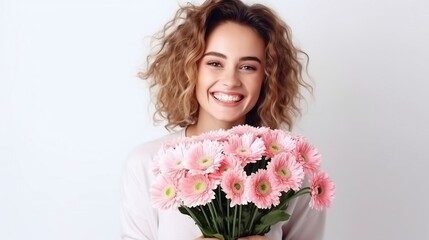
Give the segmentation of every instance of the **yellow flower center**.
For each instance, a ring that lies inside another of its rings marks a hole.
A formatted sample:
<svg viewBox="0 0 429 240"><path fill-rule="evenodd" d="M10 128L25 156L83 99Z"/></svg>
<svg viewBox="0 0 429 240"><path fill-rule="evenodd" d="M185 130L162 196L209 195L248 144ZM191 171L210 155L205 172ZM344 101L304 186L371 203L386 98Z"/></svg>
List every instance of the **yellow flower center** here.
<svg viewBox="0 0 429 240"><path fill-rule="evenodd" d="M213 162L211 158L209 156L205 156L201 158L198 161L199 165L203 167L207 167L211 166Z"/></svg>
<svg viewBox="0 0 429 240"><path fill-rule="evenodd" d="M177 160L175 164L175 169L180 169L182 166L182 160Z"/></svg>
<svg viewBox="0 0 429 240"><path fill-rule="evenodd" d="M268 182L264 181L259 183L257 188L260 193L264 195L269 194L271 190L270 185Z"/></svg>
<svg viewBox="0 0 429 240"><path fill-rule="evenodd" d="M278 170L278 174L281 178L285 179L290 177L291 175L290 171L286 168L281 168Z"/></svg>
<svg viewBox="0 0 429 240"><path fill-rule="evenodd" d="M270 148L273 153L277 153L281 151L281 146L280 146L276 144L273 145L272 144Z"/></svg>
<svg viewBox="0 0 429 240"><path fill-rule="evenodd" d="M250 149L249 149L245 147L240 147L242 148L238 148L237 151L237 152L241 154L250 153L251 152Z"/></svg>
<svg viewBox="0 0 429 240"><path fill-rule="evenodd" d="M173 198L176 194L175 188L172 186L167 186L164 191L164 193L165 197L171 199L169 198Z"/></svg>
<svg viewBox="0 0 429 240"><path fill-rule="evenodd" d="M200 181L199 181L197 182L196 182L194 186L194 190L198 193L199 193L203 192L206 188L206 184L204 182Z"/></svg>

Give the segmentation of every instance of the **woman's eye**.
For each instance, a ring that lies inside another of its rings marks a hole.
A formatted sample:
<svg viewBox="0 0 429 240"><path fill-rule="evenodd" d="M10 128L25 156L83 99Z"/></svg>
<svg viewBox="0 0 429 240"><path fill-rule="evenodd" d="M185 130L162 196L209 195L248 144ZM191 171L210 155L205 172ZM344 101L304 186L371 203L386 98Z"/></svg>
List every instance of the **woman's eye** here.
<svg viewBox="0 0 429 240"><path fill-rule="evenodd" d="M221 67L221 64L219 62L211 61L207 63L207 65L215 67Z"/></svg>
<svg viewBox="0 0 429 240"><path fill-rule="evenodd" d="M256 70L256 68L252 66L248 65L245 65L241 66L241 69L246 70Z"/></svg>

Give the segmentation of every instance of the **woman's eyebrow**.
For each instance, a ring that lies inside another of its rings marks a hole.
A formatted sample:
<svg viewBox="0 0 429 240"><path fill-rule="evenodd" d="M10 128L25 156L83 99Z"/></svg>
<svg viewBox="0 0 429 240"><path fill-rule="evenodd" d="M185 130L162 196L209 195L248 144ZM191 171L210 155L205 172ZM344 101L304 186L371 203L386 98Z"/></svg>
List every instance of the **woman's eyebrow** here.
<svg viewBox="0 0 429 240"><path fill-rule="evenodd" d="M241 57L240 60L243 61L250 61L248 60L252 61L255 61L261 64L262 63L260 59L258 57L252 56L247 56L245 57Z"/></svg>
<svg viewBox="0 0 429 240"><path fill-rule="evenodd" d="M203 55L203 57L208 56L214 56L222 58L227 59L227 56L223 54L218 52L215 52L211 51L213 52L208 52Z"/></svg>
<svg viewBox="0 0 429 240"><path fill-rule="evenodd" d="M251 61L255 61L261 64L262 62L258 57L252 56L245 56L240 58L240 61L246 61L250 60ZM225 59L227 59L227 56L223 54L218 52L215 52L211 51L213 52L208 52L203 55L203 57L208 56L214 56L219 57Z"/></svg>

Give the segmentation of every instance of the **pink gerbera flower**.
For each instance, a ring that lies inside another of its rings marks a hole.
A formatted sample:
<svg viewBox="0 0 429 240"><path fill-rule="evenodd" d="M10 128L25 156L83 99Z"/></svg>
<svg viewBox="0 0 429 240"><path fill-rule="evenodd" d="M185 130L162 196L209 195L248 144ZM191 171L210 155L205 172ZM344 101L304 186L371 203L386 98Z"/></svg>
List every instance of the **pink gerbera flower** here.
<svg viewBox="0 0 429 240"><path fill-rule="evenodd" d="M206 175L188 175L183 177L179 185L179 196L183 203L185 205L189 207L193 207L206 204L212 201L215 197L215 192L213 191L217 186L214 180L210 180Z"/></svg>
<svg viewBox="0 0 429 240"><path fill-rule="evenodd" d="M291 151L295 148L295 142L291 135L288 133L284 131L280 130L273 130L271 131L267 131L264 135L263 133L262 138L265 144L267 156L271 157L282 152L286 152Z"/></svg>
<svg viewBox="0 0 429 240"><path fill-rule="evenodd" d="M329 178L327 174L323 172L320 172L315 174L310 178L311 200L310 201L310 207L314 208L318 210L322 210L329 207L331 204L334 198L334 191L335 187L333 181Z"/></svg>
<svg viewBox="0 0 429 240"><path fill-rule="evenodd" d="M234 169L243 169L243 167L241 165L241 161L240 159L236 157L231 155L232 156L225 157L220 163L218 168L212 173L210 175L211 178L219 180L222 178L223 173L224 173L229 170Z"/></svg>
<svg viewBox="0 0 429 240"><path fill-rule="evenodd" d="M265 146L263 142L260 138L255 137L255 135L251 134L244 134L240 136L238 135L231 135L228 140L225 144L224 148L225 154L229 154L238 157L244 161L243 163L244 165L250 162L255 162L261 159L265 151Z"/></svg>
<svg viewBox="0 0 429 240"><path fill-rule="evenodd" d="M222 146L219 142L206 140L205 141L196 143L192 145L188 152L187 156L185 160L184 165L189 171L190 174L202 174L211 173L215 171L219 166L224 157L222 153Z"/></svg>
<svg viewBox="0 0 429 240"><path fill-rule="evenodd" d="M179 200L177 197L177 183L178 182L167 176L162 176L152 184L150 188L151 198L154 206L161 209L172 209L177 208L180 204Z"/></svg>
<svg viewBox="0 0 429 240"><path fill-rule="evenodd" d="M302 182L304 178L304 174L303 167L296 160L295 156L289 153L281 153L274 156L269 163L267 167L267 171L269 172L273 179L275 184L283 191L288 191L290 188L296 191L300 189Z"/></svg>
<svg viewBox="0 0 429 240"><path fill-rule="evenodd" d="M228 133L228 132L222 129L217 130L211 131L210 131L193 137L191 137L197 141L211 140L212 141L223 142L227 140L229 134Z"/></svg>
<svg viewBox="0 0 429 240"><path fill-rule="evenodd" d="M304 171L310 174L314 174L315 173L319 170L320 166L320 155L317 149L312 146L304 137L298 137L296 143L296 147L297 161L303 165Z"/></svg>
<svg viewBox="0 0 429 240"><path fill-rule="evenodd" d="M160 172L165 173L172 172L176 172L180 171L184 169L184 160L187 153L187 149L185 145L183 144L178 144L173 148L169 148L164 151L163 154L157 156Z"/></svg>
<svg viewBox="0 0 429 240"><path fill-rule="evenodd" d="M245 124L241 125L239 125L235 126L228 130L229 133L232 134L240 135L247 134L252 134L257 135L258 133L258 129L259 128L255 127Z"/></svg>
<svg viewBox="0 0 429 240"><path fill-rule="evenodd" d="M247 179L246 173L242 170L236 169L232 169L227 171L223 174L221 185L222 189L226 194L226 198L231 200L230 205L230 207L234 207L236 205L243 205L247 204L247 199L245 194L245 187L246 177Z"/></svg>
<svg viewBox="0 0 429 240"><path fill-rule="evenodd" d="M248 200L252 202L259 208L264 209L269 208L272 206L277 206L280 202L280 198L281 192L272 181L267 171L260 169L258 172L251 174L246 183L245 189Z"/></svg>
<svg viewBox="0 0 429 240"><path fill-rule="evenodd" d="M260 137L267 132L273 131L269 128L265 127L256 127L249 125L245 124L243 125L239 125L235 126L228 130L229 133L233 135L254 134L256 137Z"/></svg>

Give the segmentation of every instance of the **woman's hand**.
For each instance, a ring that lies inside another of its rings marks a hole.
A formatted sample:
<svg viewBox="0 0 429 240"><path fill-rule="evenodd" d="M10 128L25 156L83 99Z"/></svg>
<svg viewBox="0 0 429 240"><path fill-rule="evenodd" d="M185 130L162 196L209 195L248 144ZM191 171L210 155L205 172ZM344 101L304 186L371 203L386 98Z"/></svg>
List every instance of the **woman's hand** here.
<svg viewBox="0 0 429 240"><path fill-rule="evenodd" d="M249 236L240 238L237 240L268 240L270 239L264 236L261 236L257 235L255 236ZM199 237L199 238L194 239L196 240L217 240L217 238L208 238Z"/></svg>

